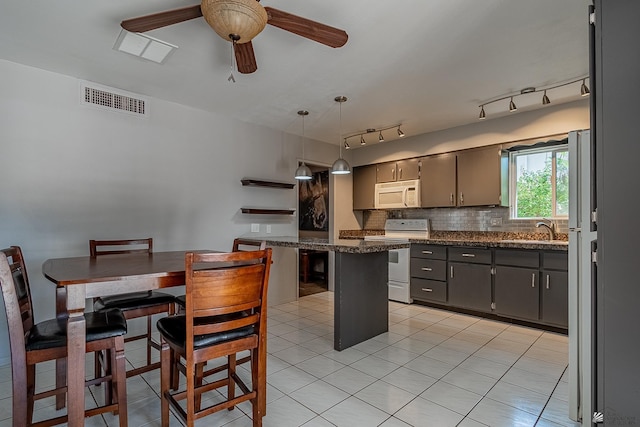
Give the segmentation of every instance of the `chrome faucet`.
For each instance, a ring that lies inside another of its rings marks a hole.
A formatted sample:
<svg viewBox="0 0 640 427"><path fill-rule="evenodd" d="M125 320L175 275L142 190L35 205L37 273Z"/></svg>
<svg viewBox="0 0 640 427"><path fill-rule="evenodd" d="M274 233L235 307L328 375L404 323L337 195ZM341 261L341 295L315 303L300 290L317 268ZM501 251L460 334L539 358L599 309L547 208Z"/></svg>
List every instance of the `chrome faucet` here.
<svg viewBox="0 0 640 427"><path fill-rule="evenodd" d="M536 227L544 227L547 229L549 236L549 240L556 240L556 226L554 222L550 220L545 220L549 222L548 223L544 220L537 223L536 222Z"/></svg>

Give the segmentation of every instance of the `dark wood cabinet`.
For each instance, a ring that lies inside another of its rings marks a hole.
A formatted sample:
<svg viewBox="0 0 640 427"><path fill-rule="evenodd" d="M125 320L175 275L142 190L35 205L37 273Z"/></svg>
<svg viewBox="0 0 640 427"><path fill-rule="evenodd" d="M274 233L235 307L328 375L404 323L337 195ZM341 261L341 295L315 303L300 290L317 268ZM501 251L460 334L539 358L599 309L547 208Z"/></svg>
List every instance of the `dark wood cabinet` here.
<svg viewBox="0 0 640 427"><path fill-rule="evenodd" d="M379 183L399 181L408 180L419 179L420 175L420 163L419 159L415 158L377 164L376 182Z"/></svg>
<svg viewBox="0 0 640 427"><path fill-rule="evenodd" d="M450 247L448 251L448 300L450 305L468 309L486 312L491 312L492 296L492 250L484 248Z"/></svg>
<svg viewBox="0 0 640 427"><path fill-rule="evenodd" d="M366 165L366 166L353 167L353 210L365 210L374 209L376 174L376 165Z"/></svg>
<svg viewBox="0 0 640 427"><path fill-rule="evenodd" d="M542 257L541 284L541 321L548 324L565 328L568 327L568 256L566 253L552 252L543 252Z"/></svg>
<svg viewBox="0 0 640 427"><path fill-rule="evenodd" d="M457 197L456 196L456 157L455 153L448 153L446 154L423 157L421 160L421 206L426 208L435 207L447 207L456 206Z"/></svg>
<svg viewBox="0 0 640 427"><path fill-rule="evenodd" d="M500 162L501 146L497 145L492 146L462 151L457 153L457 206L466 206L501 205L501 175Z"/></svg>
<svg viewBox="0 0 640 427"><path fill-rule="evenodd" d="M447 298L446 247L435 245L412 244L410 251L410 292L413 299L421 301L430 301L440 303L447 303Z"/></svg>
<svg viewBox="0 0 640 427"><path fill-rule="evenodd" d="M494 305L496 314L525 320L538 321L540 308L539 269L504 266L496 266L495 271Z"/></svg>

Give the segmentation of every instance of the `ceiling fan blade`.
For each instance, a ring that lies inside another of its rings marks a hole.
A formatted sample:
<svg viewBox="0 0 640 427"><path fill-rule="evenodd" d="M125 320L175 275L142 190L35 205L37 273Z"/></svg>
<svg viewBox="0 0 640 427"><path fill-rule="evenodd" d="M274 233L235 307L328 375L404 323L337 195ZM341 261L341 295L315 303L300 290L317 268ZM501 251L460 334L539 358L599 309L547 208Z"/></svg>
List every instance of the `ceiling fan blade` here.
<svg viewBox="0 0 640 427"><path fill-rule="evenodd" d="M203 16L199 4L198 5L157 13L140 17L124 20L121 23L121 27L126 30L132 32L144 32L178 23Z"/></svg>
<svg viewBox="0 0 640 427"><path fill-rule="evenodd" d="M255 72L257 69L257 64L252 45L251 41L245 43L234 43L234 48L235 56L237 67L239 72L243 74L249 74Z"/></svg>
<svg viewBox="0 0 640 427"><path fill-rule="evenodd" d="M343 46L348 41L348 36L345 31L320 23L304 18L279 10L269 7L265 7L268 17L268 24L272 25L295 34L334 48Z"/></svg>

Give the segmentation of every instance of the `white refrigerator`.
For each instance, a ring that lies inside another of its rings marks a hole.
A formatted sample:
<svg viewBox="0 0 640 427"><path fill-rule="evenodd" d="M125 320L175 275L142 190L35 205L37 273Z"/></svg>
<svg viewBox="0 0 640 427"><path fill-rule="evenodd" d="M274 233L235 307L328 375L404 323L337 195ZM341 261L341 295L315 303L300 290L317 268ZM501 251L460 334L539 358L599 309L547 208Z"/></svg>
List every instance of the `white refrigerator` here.
<svg viewBox="0 0 640 427"><path fill-rule="evenodd" d="M568 371L569 393L569 415L572 420L580 422L584 425L591 425L594 404L593 400L595 343L593 339L595 328L594 308L595 272L596 260L594 255L597 236L596 226L597 214L595 192L595 172L594 151L589 130L569 132L569 254L569 367Z"/></svg>

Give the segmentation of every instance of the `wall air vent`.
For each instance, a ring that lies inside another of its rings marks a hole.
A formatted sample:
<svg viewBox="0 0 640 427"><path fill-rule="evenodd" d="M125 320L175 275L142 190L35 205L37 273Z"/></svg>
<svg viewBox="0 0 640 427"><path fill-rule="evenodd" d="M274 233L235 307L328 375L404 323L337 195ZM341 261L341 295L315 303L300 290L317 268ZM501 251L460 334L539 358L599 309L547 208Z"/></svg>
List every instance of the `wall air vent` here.
<svg viewBox="0 0 640 427"><path fill-rule="evenodd" d="M121 112L141 117L148 115L148 111L147 100L138 95L95 84L96 83L83 82L81 85L81 103L85 105L108 110Z"/></svg>

